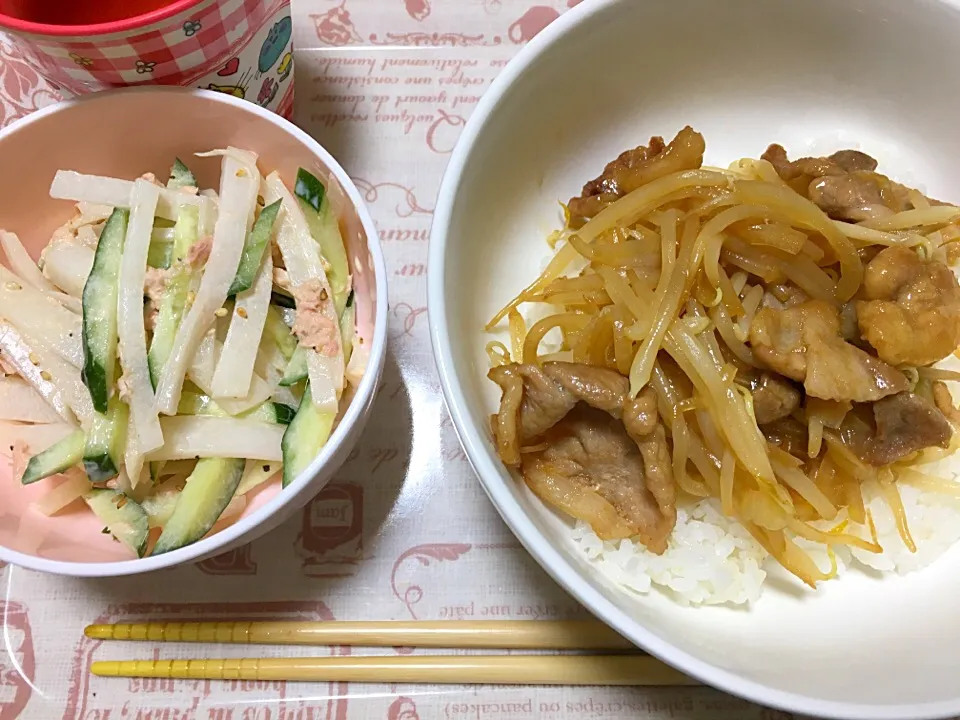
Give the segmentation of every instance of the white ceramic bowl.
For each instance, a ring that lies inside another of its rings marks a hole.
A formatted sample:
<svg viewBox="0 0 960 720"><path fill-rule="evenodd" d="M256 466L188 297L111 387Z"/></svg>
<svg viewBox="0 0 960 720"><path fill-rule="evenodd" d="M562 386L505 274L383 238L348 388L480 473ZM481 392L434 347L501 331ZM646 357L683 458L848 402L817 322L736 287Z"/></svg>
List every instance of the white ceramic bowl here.
<svg viewBox="0 0 960 720"><path fill-rule="evenodd" d="M0 560L43 571L67 575L97 577L126 575L202 560L248 542L279 525L318 493L342 464L359 437L370 413L385 358L387 314L386 270L377 231L356 187L336 160L310 136L286 120L251 103L215 92L174 88L148 87L97 94L41 110L0 131L0 227L17 232L34 257L47 243L53 230L73 215L73 204L48 198L49 185L57 168L131 178L149 170L162 178L174 157L190 158L193 153L231 145L258 152L261 171L277 170L291 188L299 166L322 176L332 174L346 193L346 203L340 218L353 271L359 333L371 351L367 371L328 443L301 476L281 491L277 482L256 491L241 518L234 524L184 548L155 557L130 560L128 551L100 532L102 524L82 506L48 518L29 507L30 500L46 490L45 481L23 488L11 481L9 463L0 461ZM203 185L212 186L220 175L218 160L190 162Z"/></svg>
<svg viewBox="0 0 960 720"><path fill-rule="evenodd" d="M502 516L537 561L590 610L638 645L702 681L758 702L802 713L851 718L938 718L960 714L960 610L960 546L920 573L880 579L852 571L814 593L798 594L770 586L752 611L684 608L657 594L634 596L607 581L574 550L568 526L506 473L489 438L489 419L500 394L486 378L483 325L504 302L535 277L546 254L544 236L560 222L557 201L571 197L614 156L656 134L670 137L688 122L706 136L708 164L723 165L743 156L758 156L770 142L780 142L796 157L858 145L880 159L881 169L938 197L960 201L960 117L955 92L960 85L960 69L953 52L960 26L957 2L945 0L588 0L558 20L524 49L494 83L467 124L442 185L430 246L428 296L432 338L445 397L470 461Z"/></svg>

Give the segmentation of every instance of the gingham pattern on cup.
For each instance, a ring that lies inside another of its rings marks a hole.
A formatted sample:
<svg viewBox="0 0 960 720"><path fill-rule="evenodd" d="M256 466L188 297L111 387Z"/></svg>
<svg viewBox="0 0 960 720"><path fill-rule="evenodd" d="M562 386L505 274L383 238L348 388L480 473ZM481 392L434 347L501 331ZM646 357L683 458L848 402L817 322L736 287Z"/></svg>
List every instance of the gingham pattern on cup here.
<svg viewBox="0 0 960 720"><path fill-rule="evenodd" d="M15 41L28 61L32 62L46 77L67 92L78 94L111 87L148 83L190 85L243 51L268 21L285 8L289 23L289 0L208 0L154 25L132 31L92 37L60 37L17 34Z"/></svg>

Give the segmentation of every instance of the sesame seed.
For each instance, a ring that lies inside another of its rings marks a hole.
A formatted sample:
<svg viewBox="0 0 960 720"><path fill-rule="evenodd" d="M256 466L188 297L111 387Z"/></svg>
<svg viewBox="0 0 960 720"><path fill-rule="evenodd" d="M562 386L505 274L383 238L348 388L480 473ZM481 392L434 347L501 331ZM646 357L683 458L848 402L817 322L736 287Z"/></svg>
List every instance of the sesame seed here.
<svg viewBox="0 0 960 720"><path fill-rule="evenodd" d="M29 355L29 359L31 363L35 365L39 365L39 360L38 356L34 353L31 352Z"/></svg>
<svg viewBox="0 0 960 720"><path fill-rule="evenodd" d="M262 195L258 195L257 200L257 204L261 207L265 205L265 201Z"/></svg>
<svg viewBox="0 0 960 720"><path fill-rule="evenodd" d="M244 319L247 319L248 315L246 309L242 307L238 307L236 311L239 316Z"/></svg>
<svg viewBox="0 0 960 720"><path fill-rule="evenodd" d="M14 282L7 282L5 287L9 290L13 291L17 291L22 289L20 285L18 283Z"/></svg>
<svg viewBox="0 0 960 720"><path fill-rule="evenodd" d="M187 302L191 304L195 301L196 297L196 293L192 291L190 291L187 295Z"/></svg>
<svg viewBox="0 0 960 720"><path fill-rule="evenodd" d="M326 288L321 288L320 296L320 300L325 302L328 298L328 294Z"/></svg>
<svg viewBox="0 0 960 720"><path fill-rule="evenodd" d="M47 370L43 370L40 374L42 379L46 381L50 381L52 380L52 376Z"/></svg>
<svg viewBox="0 0 960 720"><path fill-rule="evenodd" d="M226 316L228 312L226 308L221 307L215 311L215 316L217 317L221 317L221 318Z"/></svg>
<svg viewBox="0 0 960 720"><path fill-rule="evenodd" d="M246 177L249 175L248 174L246 170L247 169L241 168L237 171L236 176L239 177Z"/></svg>

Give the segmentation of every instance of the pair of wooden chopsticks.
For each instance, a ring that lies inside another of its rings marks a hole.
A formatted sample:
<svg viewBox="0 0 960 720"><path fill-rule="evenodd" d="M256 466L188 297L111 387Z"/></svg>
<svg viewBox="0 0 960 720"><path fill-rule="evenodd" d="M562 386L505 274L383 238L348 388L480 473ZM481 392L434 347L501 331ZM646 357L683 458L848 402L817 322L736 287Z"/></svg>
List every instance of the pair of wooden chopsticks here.
<svg viewBox="0 0 960 720"><path fill-rule="evenodd" d="M588 685L642 686L647 685L689 685L697 683L654 658L637 654L611 654L603 655L523 655L393 656L288 658L108 661L93 662L91 671L98 676L243 680L276 680L377 683ZM84 633L93 639L248 644L494 649L624 651L636 649L626 640L598 621L491 621L389 622L242 622L154 623L91 625Z"/></svg>

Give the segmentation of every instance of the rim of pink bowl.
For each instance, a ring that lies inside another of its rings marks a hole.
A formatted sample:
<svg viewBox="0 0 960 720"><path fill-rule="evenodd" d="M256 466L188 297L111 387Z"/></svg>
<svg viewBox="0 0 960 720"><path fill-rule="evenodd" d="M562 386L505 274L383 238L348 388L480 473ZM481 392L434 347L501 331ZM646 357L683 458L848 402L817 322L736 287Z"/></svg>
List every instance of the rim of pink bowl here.
<svg viewBox="0 0 960 720"><path fill-rule="evenodd" d="M205 1L206 0L173 0L175 1L155 10L128 18L109 22L81 25L58 25L26 21L0 12L0 28L20 33L58 37L77 36L96 36L141 29L158 22L168 19Z"/></svg>

